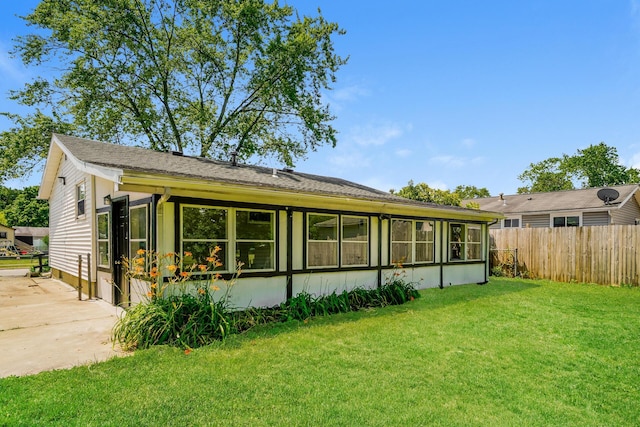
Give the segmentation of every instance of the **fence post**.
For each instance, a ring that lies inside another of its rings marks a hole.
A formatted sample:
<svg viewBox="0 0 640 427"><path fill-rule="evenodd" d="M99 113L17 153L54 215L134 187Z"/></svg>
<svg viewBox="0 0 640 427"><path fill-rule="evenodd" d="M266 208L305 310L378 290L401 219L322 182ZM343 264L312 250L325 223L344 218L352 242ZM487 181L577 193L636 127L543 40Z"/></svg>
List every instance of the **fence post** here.
<svg viewBox="0 0 640 427"><path fill-rule="evenodd" d="M78 255L78 300L81 301L82 299L82 281L81 277L82 269L82 255Z"/></svg>
<svg viewBox="0 0 640 427"><path fill-rule="evenodd" d="M88 296L89 300L93 299L92 298L92 289L91 278L92 280L91 273L91 254L87 252L87 266Z"/></svg>

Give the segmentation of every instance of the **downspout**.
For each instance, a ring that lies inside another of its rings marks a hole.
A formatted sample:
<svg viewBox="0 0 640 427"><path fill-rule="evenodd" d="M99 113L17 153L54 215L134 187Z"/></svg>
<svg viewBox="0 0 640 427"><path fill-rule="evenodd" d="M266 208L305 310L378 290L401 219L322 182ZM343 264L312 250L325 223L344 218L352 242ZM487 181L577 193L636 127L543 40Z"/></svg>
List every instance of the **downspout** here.
<svg viewBox="0 0 640 427"><path fill-rule="evenodd" d="M382 244L383 246L382 237L382 228L383 216L381 213L378 218L378 244L377 251L378 255L377 276L377 286L379 289L382 285Z"/></svg>
<svg viewBox="0 0 640 427"><path fill-rule="evenodd" d="M442 289L444 288L444 242L444 224L443 220L439 220L440 228L440 260L439 264L440 268L439 281L439 288Z"/></svg>
<svg viewBox="0 0 640 427"><path fill-rule="evenodd" d="M286 207L287 217L287 239L286 279L286 299L288 300L292 298L293 288L292 279L293 281L293 252L293 212L291 207Z"/></svg>

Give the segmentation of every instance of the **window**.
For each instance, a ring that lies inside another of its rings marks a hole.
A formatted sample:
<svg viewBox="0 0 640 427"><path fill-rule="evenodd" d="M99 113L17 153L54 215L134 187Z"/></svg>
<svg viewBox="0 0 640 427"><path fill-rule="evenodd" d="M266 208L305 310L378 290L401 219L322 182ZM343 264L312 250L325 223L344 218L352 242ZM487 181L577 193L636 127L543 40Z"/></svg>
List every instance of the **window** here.
<svg viewBox="0 0 640 427"><path fill-rule="evenodd" d="M83 181L82 183L78 184L76 188L76 196L77 212L76 212L78 217L84 215L85 213L85 201L86 197L85 184Z"/></svg>
<svg viewBox="0 0 640 427"><path fill-rule="evenodd" d="M110 267L110 255L109 222L109 214L106 212L97 215L97 230L98 256L97 265L101 267Z"/></svg>
<svg viewBox="0 0 640 427"><path fill-rule="evenodd" d="M242 270L275 270L275 211L267 211L182 205L182 221L181 252L191 252L191 257L185 257L186 260L200 264L207 264L207 259L217 247L221 248L217 253L218 261L223 264L217 267L216 271L228 271L232 269L236 262L243 262ZM232 253L234 258L228 259Z"/></svg>
<svg viewBox="0 0 640 427"><path fill-rule="evenodd" d="M198 206L182 206L182 228L181 249L182 253L191 252L193 259L196 263L207 264L206 258L210 256L215 247L219 247L220 251L217 253L218 259L222 264L219 268L222 272L227 270L226 256L228 252L228 243L229 243L227 226L228 222L228 209L222 209Z"/></svg>
<svg viewBox="0 0 640 427"><path fill-rule="evenodd" d="M142 249L147 250L147 206L140 206L138 207L132 207L129 214L130 234L129 240L130 244L130 257L135 257L138 250Z"/></svg>
<svg viewBox="0 0 640 427"><path fill-rule="evenodd" d="M257 211L237 210L235 227L236 245L235 249L236 255L236 261L242 261L242 270L270 270L274 269L275 239L274 221L275 213L271 211Z"/></svg>
<svg viewBox="0 0 640 427"><path fill-rule="evenodd" d="M517 218L508 218L504 220L504 224L503 227L506 228L519 228L520 226L519 219Z"/></svg>
<svg viewBox="0 0 640 427"><path fill-rule="evenodd" d="M310 267L338 267L338 215L322 214L308 214L307 221L308 221L307 250L307 265Z"/></svg>
<svg viewBox="0 0 640 427"><path fill-rule="evenodd" d="M364 266L368 265L368 236L369 232L368 223L368 218L364 217L346 216L342 216L342 239L341 258L343 266Z"/></svg>
<svg viewBox="0 0 640 427"><path fill-rule="evenodd" d="M561 216L563 217L554 217L553 220L553 227L578 227L579 225L579 217L577 216L565 216L567 217Z"/></svg>
<svg viewBox="0 0 640 427"><path fill-rule="evenodd" d="M392 219L391 242L391 259L392 263L425 263L434 262L434 221L425 221Z"/></svg>
<svg viewBox="0 0 640 427"><path fill-rule="evenodd" d="M2 239L6 239L7 237L7 232L0 232L0 238Z"/></svg>
<svg viewBox="0 0 640 427"><path fill-rule="evenodd" d="M449 235L449 260L455 261L468 260L478 260L482 259L482 230L480 225L468 224L450 224Z"/></svg>

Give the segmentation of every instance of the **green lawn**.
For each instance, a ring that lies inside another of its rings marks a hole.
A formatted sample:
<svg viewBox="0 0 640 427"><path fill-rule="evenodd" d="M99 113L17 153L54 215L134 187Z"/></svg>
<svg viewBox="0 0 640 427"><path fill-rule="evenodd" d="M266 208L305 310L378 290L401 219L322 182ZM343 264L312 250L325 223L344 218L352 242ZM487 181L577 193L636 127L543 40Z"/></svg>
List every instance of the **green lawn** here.
<svg viewBox="0 0 640 427"><path fill-rule="evenodd" d="M640 415L640 289L505 279L495 279L485 286L469 285L422 291L422 297L405 305L266 327L229 339L226 343L185 353L177 349L164 347L138 352L134 356L80 368L0 380L0 425L72 425L83 426L168 425L405 426L436 425L451 426L492 425L521 426L560 425L623 426L638 425Z"/></svg>
<svg viewBox="0 0 640 427"><path fill-rule="evenodd" d="M6 269L27 268L38 265L38 258L30 255L20 256L20 259L8 258L0 259L0 269ZM48 258L45 256L43 259L43 263L46 263Z"/></svg>

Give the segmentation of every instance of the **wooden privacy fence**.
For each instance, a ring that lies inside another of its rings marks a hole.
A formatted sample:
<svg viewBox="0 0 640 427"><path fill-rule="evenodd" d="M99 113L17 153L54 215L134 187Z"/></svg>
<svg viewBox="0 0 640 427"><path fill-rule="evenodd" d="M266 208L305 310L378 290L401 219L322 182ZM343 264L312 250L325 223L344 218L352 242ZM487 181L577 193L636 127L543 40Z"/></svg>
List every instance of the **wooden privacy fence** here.
<svg viewBox="0 0 640 427"><path fill-rule="evenodd" d="M519 228L490 230L491 249L501 251L517 249L517 268L519 272L533 278L541 278L564 282L575 282L640 286L640 275L638 246L640 242L640 226L628 225L549 228Z"/></svg>

